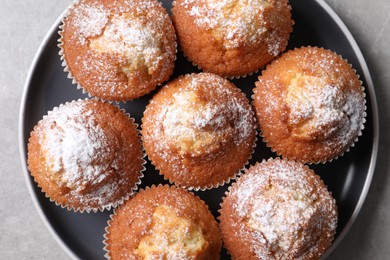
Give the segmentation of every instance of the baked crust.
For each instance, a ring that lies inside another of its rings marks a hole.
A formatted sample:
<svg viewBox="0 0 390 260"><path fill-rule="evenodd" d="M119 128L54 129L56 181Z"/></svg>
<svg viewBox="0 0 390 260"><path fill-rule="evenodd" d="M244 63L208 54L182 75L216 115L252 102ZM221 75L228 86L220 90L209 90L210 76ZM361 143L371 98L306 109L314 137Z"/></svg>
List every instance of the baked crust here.
<svg viewBox="0 0 390 260"><path fill-rule="evenodd" d="M60 42L61 53L67 69L70 73L70 77L75 79L78 84L92 95L108 100L119 101L130 100L144 95L155 89L157 85L167 81L173 72L176 49L176 35L171 21L166 11L158 1L154 0L115 1L111 0L107 1L81 0L74 4L67 13L62 26Z"/></svg>
<svg viewBox="0 0 390 260"><path fill-rule="evenodd" d="M105 241L108 259L145 259L140 256L145 256L145 246L143 241L148 241L148 259L219 259L221 244L220 236L217 223L213 216L204 202L193 194L176 187L166 185L157 187L153 186L140 191L137 195L115 210L115 214L112 217L106 230ZM169 211L169 214L159 215L165 218L163 223L158 223L155 216L162 208L164 212ZM154 236L154 245L149 240L150 236ZM183 221L187 227L182 229ZM176 233L177 230L183 231L183 233Z"/></svg>
<svg viewBox="0 0 390 260"><path fill-rule="evenodd" d="M225 77L244 76L258 70L268 63L285 50L292 28L293 22L291 18L290 7L287 0L226 1L194 0L175 0L172 9L172 18L178 37L179 46L187 58L204 71L215 73Z"/></svg>
<svg viewBox="0 0 390 260"><path fill-rule="evenodd" d="M310 169L302 164L292 161L277 159L270 159L250 167L232 186L221 204L220 217L220 226L223 242L233 259L319 259L330 246L336 231L337 213L335 201L320 178Z"/></svg>
<svg viewBox="0 0 390 260"><path fill-rule="evenodd" d="M256 138L256 125L253 112L248 100L242 92L230 82L216 75L208 73L183 75L163 87L152 99L146 107L142 121L142 136L145 150L150 160L165 177L177 185L189 188L202 189L215 187L228 181L236 175L247 162L252 153Z"/></svg>
<svg viewBox="0 0 390 260"><path fill-rule="evenodd" d="M279 155L306 163L315 163L329 161L341 155L350 148L361 134L365 120L365 95L358 76L347 61L331 51L315 47L303 47L286 53L269 65L259 78L254 90L253 103L260 126L262 136L269 147Z"/></svg>
<svg viewBox="0 0 390 260"><path fill-rule="evenodd" d="M28 143L28 167L34 179L47 197L64 207L70 209L84 211L108 209L116 205L133 193L142 174L144 160L140 140L134 121L113 105L99 101L86 99L64 104L52 110L35 126Z"/></svg>

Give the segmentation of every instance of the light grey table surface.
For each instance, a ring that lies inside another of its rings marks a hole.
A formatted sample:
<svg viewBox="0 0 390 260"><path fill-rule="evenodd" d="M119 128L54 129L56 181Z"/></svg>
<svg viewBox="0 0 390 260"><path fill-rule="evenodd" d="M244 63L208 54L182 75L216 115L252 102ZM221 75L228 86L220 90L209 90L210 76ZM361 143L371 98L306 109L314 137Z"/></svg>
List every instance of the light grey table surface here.
<svg viewBox="0 0 390 260"><path fill-rule="evenodd" d="M32 202L23 176L18 149L18 124L19 110L23 88L29 68L39 45L51 26L70 2L70 0L36 0L32 1L12 0L2 0L0 8L0 151L1 158L0 169L0 259L65 259L69 258L53 238L41 220ZM362 51L372 75L379 106L380 126L380 143L378 160L371 187L360 214L345 238L331 255L329 259L390 259L390 140L389 136L390 120L390 7L390 0L326 0L345 23L355 38Z"/></svg>

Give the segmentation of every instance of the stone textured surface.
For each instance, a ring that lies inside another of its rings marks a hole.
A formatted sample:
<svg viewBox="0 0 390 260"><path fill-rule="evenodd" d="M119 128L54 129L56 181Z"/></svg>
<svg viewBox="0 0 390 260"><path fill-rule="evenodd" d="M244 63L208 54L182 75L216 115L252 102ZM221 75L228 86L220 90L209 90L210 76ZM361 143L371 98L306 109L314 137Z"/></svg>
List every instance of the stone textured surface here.
<svg viewBox="0 0 390 260"><path fill-rule="evenodd" d="M0 166L0 259L70 259L56 242L44 225L34 207L25 183L20 162L18 146L18 116L21 97L28 70L39 45L52 24L68 5L71 0L46 0L24 1L3 0L0 10L0 112L0 151L2 162ZM388 0L367 1L363 0L325 0L342 19L350 30L358 43L369 66L374 83L378 100L380 119L380 146L377 166L370 190L361 212L353 226L345 238L328 259L388 259L390 252L390 161L388 157L390 153L390 137L387 133L390 123L390 49L390 4Z"/></svg>

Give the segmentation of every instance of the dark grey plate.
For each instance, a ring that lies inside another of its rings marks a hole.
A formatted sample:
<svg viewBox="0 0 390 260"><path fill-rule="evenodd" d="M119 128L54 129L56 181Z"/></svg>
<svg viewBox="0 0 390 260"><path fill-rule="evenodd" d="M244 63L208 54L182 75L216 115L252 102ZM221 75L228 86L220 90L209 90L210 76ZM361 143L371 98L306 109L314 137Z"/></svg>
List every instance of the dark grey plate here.
<svg viewBox="0 0 390 260"><path fill-rule="evenodd" d="M337 202L339 213L339 220L335 242L328 255L341 240L349 229L360 210L369 188L375 166L378 147L378 114L374 90L369 72L363 57L354 39L343 23L323 0L291 0L292 13L295 24L288 49L307 45L324 47L340 54L351 63L360 75L366 89L367 101L367 121L363 135L353 149L342 157L330 163L311 166L322 178L332 192ZM58 55L57 34L60 17L50 31L40 47L30 71L22 99L20 115L20 145L21 157L27 184L37 209L48 228L59 243L69 255L75 258L92 259L100 259L104 257L103 245L102 240L107 221L112 212L86 213L78 213L70 212L57 206L48 200L33 181L27 169L26 163L28 138L34 126L48 111L62 103L86 96L71 83L63 69ZM228 185L220 188L202 192L195 193L207 202L215 216L224 193ZM153 93L139 99L120 105L140 123L144 108ZM152 165L148 162L145 176L142 180L141 188L152 184L165 183L157 173ZM185 73L198 71L179 53L173 78ZM276 156L258 139L256 151L250 163ZM257 74L243 79L233 80L236 85L243 89L249 99ZM171 9L171 1L162 1L166 8ZM222 259L228 259L227 253L223 250Z"/></svg>

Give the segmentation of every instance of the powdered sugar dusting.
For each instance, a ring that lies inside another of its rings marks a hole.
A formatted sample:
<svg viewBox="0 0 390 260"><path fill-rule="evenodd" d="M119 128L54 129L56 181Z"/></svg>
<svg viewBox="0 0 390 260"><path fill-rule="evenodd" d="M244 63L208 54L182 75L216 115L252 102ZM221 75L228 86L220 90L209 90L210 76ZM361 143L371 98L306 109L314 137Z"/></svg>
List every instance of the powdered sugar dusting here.
<svg viewBox="0 0 390 260"><path fill-rule="evenodd" d="M288 93L287 102L289 103L291 111L289 120L291 125L301 125L307 121L309 125L304 127L309 129L305 131L305 135L314 136L314 138L319 138L320 133L325 135L320 139L327 138L334 134L343 123L346 123L347 119L342 110L345 98L341 89L337 86L326 85L322 87L317 85L312 86L308 85L298 86L299 90L293 93L294 89Z"/></svg>
<svg viewBox="0 0 390 260"><path fill-rule="evenodd" d="M234 208L238 216L244 220L238 231L244 233L252 239L252 246L259 259L268 259L271 254L277 259L304 257L317 252L325 250L325 248L319 248L319 240L328 233L334 234L337 221L337 214L335 210L335 202L319 179L304 166L293 161L275 160L271 160L256 165L249 169L237 182L231 189L228 195L232 199Z"/></svg>
<svg viewBox="0 0 390 260"><path fill-rule="evenodd" d="M110 150L107 137L104 131L97 123L93 110L89 109L84 102L72 102L50 111L41 124L44 128L41 138L42 142L42 149L45 153L46 163L48 170L51 174L50 178L60 187L66 187L71 195L70 200L75 199L80 202L88 205L92 202L101 206L105 206L113 203L112 198L119 183L106 180L108 179L113 171L117 171L119 166L114 152Z"/></svg>
<svg viewBox="0 0 390 260"><path fill-rule="evenodd" d="M266 25L258 26L258 23L264 23L263 18L263 12L270 4L266 1L259 0L255 1L239 1L233 0L211 1L203 1L185 0L180 4L187 9L187 13L194 18L194 22L199 26L208 28L216 31L221 36L226 39L226 47L231 48L238 47L243 41L250 45L258 42L265 31L267 30L265 26Z"/></svg>
<svg viewBox="0 0 390 260"><path fill-rule="evenodd" d="M309 85L305 84L300 86L290 86L287 95L287 102L290 108L289 124L296 128L292 134L298 138L322 140L331 138L332 136L336 136L340 145L347 145L350 141L352 136L357 134L360 130L364 108L364 96L359 92L347 90L343 91L341 87L337 85Z"/></svg>
<svg viewBox="0 0 390 260"><path fill-rule="evenodd" d="M161 47L163 39L162 35L159 33L158 28L155 23L145 23L145 18L128 13L118 16L114 16L110 21L105 28L103 35L97 38L91 39L90 46L93 50L104 53L116 53L121 55L126 58L126 64L128 73L137 68L143 63L146 67L148 75L155 73L163 59L162 51ZM171 53L173 51L168 49Z"/></svg>
<svg viewBox="0 0 390 260"><path fill-rule="evenodd" d="M340 127L339 132L335 137L341 145L346 145L359 135L363 127L363 123L365 122L365 105L364 94L355 91L351 91L349 95L346 95L346 99L344 104L342 108L343 113L348 119L345 124Z"/></svg>
<svg viewBox="0 0 390 260"><path fill-rule="evenodd" d="M211 74L185 75L185 80L191 79L187 85L183 86L174 94L168 104L164 104L158 116L156 124L163 127L155 127L153 134L153 138L159 139L159 135L164 137L161 141L162 150L168 146L173 145L179 148L182 154L191 154L195 156L220 150L226 142L233 142L239 145L247 141L249 137L254 132L254 124L253 115L249 105L244 98L239 99L233 93L232 87L227 87L228 82L223 78ZM220 97L222 97L225 102L221 102Z"/></svg>
<svg viewBox="0 0 390 260"><path fill-rule="evenodd" d="M99 165L93 165L92 162L102 154L101 148L105 146L105 137L103 131L99 127L94 125L94 116L84 117L80 116L86 107L82 106L71 105L54 111L49 114L53 121L53 125L46 129L45 136L45 142L43 146L47 148L50 167L52 171L57 172L63 171L60 177L60 181L66 183L66 186L70 188L82 189L83 185L86 181L95 180L97 181L105 176L99 176Z"/></svg>
<svg viewBox="0 0 390 260"><path fill-rule="evenodd" d="M267 39L267 41L268 53L275 57L280 53L283 48L284 50L284 46L281 45L281 40L280 42L281 37L278 32L274 31L272 31Z"/></svg>
<svg viewBox="0 0 390 260"><path fill-rule="evenodd" d="M187 15L191 17L196 26L204 28L212 33L216 39L222 39L224 47L228 50L243 47L243 46L250 47L258 46L262 45L268 52L268 54L275 57L285 48L284 44L284 40L288 35L285 30L290 30L287 27L292 25L292 21L287 15L289 8L287 1L249 0L250 1L227 0L218 1L204 0L199 1L195 0L185 0L177 2L186 10Z"/></svg>
<svg viewBox="0 0 390 260"><path fill-rule="evenodd" d="M134 252L143 259L156 259L156 257L160 259L193 259L193 256L206 247L208 242L205 239L201 227L195 223L187 219L178 216L173 208L163 205L159 205L154 210L152 217L152 222L149 234L144 235Z"/></svg>
<svg viewBox="0 0 390 260"><path fill-rule="evenodd" d="M108 21L109 12L98 2L88 4L80 3L79 7L75 8L73 17L74 17L73 25L76 27L76 31L79 33L75 35L76 40L83 44L86 43L86 38L92 37L100 34L102 30Z"/></svg>
<svg viewBox="0 0 390 260"><path fill-rule="evenodd" d="M297 163L280 160L270 160L269 162L258 164L262 167L253 167L250 174L247 175L251 177L240 178L240 184L235 186L231 192L231 196L239 198L235 207L239 216L243 216L247 215L250 208L248 203L254 202L252 196L256 196L256 194L260 194L272 188L272 186L278 185L278 187L283 187L287 192L295 190L300 190L304 193L311 193L311 188L307 186L306 179L308 174L307 173L306 168ZM272 182L273 179L278 180L276 184Z"/></svg>

